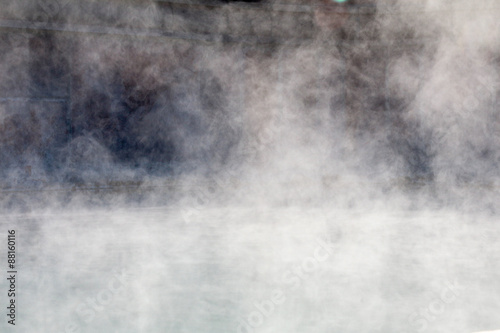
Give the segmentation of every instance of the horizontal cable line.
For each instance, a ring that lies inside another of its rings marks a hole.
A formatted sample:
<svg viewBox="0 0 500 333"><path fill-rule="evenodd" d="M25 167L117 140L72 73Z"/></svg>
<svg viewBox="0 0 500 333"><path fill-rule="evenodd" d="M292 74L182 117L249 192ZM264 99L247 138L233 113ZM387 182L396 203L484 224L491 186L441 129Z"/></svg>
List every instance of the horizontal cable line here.
<svg viewBox="0 0 500 333"><path fill-rule="evenodd" d="M0 20L0 28L27 30L39 30L75 33L105 34L114 35L145 37L156 37L183 40L199 41L209 43L219 43L223 42L253 45L257 44L262 45L273 45L277 44L295 46L308 42L313 41L315 37L304 38L272 36L272 34L266 36L250 35L234 36L218 33L194 33L172 32L156 29L119 28L102 26L91 26L64 24L48 23L36 23L13 20ZM416 39L409 39L395 43L391 40L384 41L380 40L350 39L333 40L328 43L332 46L339 45L347 45L362 42L367 42L374 45L388 46L388 44L407 45L412 45L421 42L432 41L432 38L420 38Z"/></svg>
<svg viewBox="0 0 500 333"><path fill-rule="evenodd" d="M177 0L155 0L155 2L160 3L176 5L190 5L212 7L220 7L227 6L240 8L272 10L298 12L310 12L316 8L325 8L325 5L303 4L269 3L246 3L242 2L232 3L222 3L218 1L199 1L193 0L189 1ZM369 9L375 9L378 11L384 11L396 13L400 12L421 13L447 12L466 11L490 11L500 9L500 7L483 7L473 6L469 8L451 8L433 9L429 10L424 8L424 5L405 5L400 7L396 7L388 5L376 5L372 3L367 3L363 4L349 5L338 6L340 12L342 9L354 12L360 9L364 10Z"/></svg>
<svg viewBox="0 0 500 333"><path fill-rule="evenodd" d="M55 102L60 102L64 103L68 101L68 99L62 98L42 97L0 97L0 102L11 101L18 101L22 102L31 101Z"/></svg>

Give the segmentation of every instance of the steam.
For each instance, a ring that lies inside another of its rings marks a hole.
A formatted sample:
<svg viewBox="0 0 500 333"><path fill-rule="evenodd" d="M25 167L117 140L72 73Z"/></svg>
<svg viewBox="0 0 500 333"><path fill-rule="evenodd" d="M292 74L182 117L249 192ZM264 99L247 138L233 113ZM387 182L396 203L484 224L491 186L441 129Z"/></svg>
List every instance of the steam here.
<svg viewBox="0 0 500 333"><path fill-rule="evenodd" d="M82 331L106 328L154 332L264 332L299 331L469 332L500 328L493 296L498 288L495 262L499 191L500 137L499 100L500 8L495 1L339 1L328 15L315 18L325 2L311 3L263 1L259 3L113 1L20 1L3 6L0 19L0 147L1 205L5 210L4 229L17 227L25 238L27 283L23 288L64 307L63 320ZM43 331L67 330L37 302L24 308L32 315L25 327L39 327L37 313L47 320ZM86 293L97 299L111 289L113 298L98 310L79 306ZM105 276L102 285L90 267L96 262ZM124 289L115 295L112 283L118 275ZM317 260L320 246L326 246L328 260ZM35 282L38 274L46 275L50 288ZM88 256L78 269L72 266L84 253Z"/></svg>

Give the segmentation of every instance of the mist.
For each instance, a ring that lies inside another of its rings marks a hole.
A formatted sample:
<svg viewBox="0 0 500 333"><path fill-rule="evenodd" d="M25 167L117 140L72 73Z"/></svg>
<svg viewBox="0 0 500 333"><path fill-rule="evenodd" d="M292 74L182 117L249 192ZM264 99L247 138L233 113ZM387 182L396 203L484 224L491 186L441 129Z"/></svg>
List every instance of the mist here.
<svg viewBox="0 0 500 333"><path fill-rule="evenodd" d="M25 331L50 332L360 332L476 332L500 328L495 294L499 290L497 256L500 144L499 94L500 90L500 8L495 1L287 1L91 1L55 0L4 2L0 10L0 199L2 231L17 230L19 276L16 326ZM5 320L1 325L7 331L15 328Z"/></svg>

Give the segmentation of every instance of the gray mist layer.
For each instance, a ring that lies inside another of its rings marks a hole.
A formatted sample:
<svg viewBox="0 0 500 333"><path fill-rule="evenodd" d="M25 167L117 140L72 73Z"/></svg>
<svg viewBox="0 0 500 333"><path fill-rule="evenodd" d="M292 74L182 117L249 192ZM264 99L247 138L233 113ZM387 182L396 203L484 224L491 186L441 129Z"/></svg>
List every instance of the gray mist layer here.
<svg viewBox="0 0 500 333"><path fill-rule="evenodd" d="M470 332L500 328L497 294L500 289L497 253L500 145L499 93L500 77L500 6L494 1L350 1L335 6L336 23L326 28L317 25L318 2L238 2L62 1L5 1L0 10L0 201L2 230L16 229L18 240L18 312L16 328L29 332L426 332ZM11 330L4 317L2 328Z"/></svg>

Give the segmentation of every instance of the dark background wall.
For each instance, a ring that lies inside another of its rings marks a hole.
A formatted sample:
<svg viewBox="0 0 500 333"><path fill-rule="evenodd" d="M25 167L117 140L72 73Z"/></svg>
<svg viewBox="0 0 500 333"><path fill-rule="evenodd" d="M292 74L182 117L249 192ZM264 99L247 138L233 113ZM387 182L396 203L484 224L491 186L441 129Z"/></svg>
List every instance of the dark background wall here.
<svg viewBox="0 0 500 333"><path fill-rule="evenodd" d="M109 177L110 164L153 174L173 174L181 164L185 170L203 165L215 168L227 162L232 151L240 149L248 126L252 123L251 106L238 92L252 90L252 77L248 70L252 63L265 64L268 59L276 59L281 51L310 45L337 53L342 63L342 81L330 84L331 95L342 94L332 102L331 113L342 111L344 125L354 146L362 145L368 135L382 136L392 153L403 159L407 177L432 180L432 135L402 116L411 102L411 97L399 95L385 84L392 61L404 54L419 53L424 47L431 58L433 53L432 32L423 37L402 26L397 32L384 33L377 18L389 7L376 7L372 1L348 1L334 10L342 17L341 23L325 33L315 23L314 11L323 2L219 1L104 1L50 1L20 3L7 5L0 18L1 61L0 98L2 113L0 144L2 172L24 174L27 168L46 177L64 181L84 181L90 178ZM206 57L226 57L233 65L231 76L210 68ZM304 96L305 110L316 103L314 95ZM85 176L80 172L82 167L93 171Z"/></svg>

